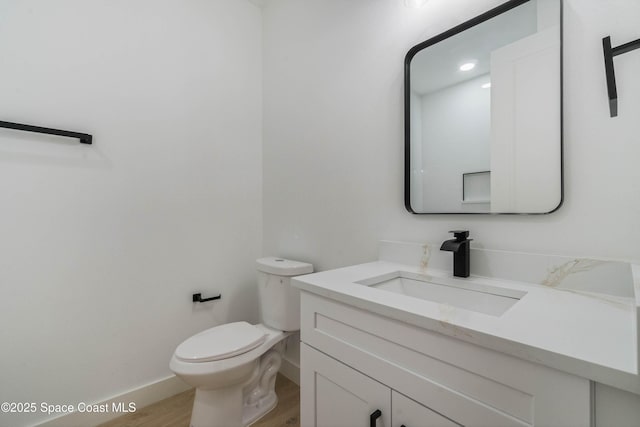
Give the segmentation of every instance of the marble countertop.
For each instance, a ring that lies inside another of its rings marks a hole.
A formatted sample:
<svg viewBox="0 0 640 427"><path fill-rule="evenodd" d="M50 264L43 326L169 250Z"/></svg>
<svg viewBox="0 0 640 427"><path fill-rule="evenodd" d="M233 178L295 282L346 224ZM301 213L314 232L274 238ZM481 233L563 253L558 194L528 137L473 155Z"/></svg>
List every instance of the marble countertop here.
<svg viewBox="0 0 640 427"><path fill-rule="evenodd" d="M628 391L640 394L640 377L638 373L638 341L637 314L640 304L638 298L640 286L638 266L631 266L635 279L632 286L636 291L635 295L616 295L558 287L502 278L474 276L464 279L476 284L493 286L525 292L525 296L500 316L490 315L394 293L355 283L373 277L401 271L437 278L452 278L451 272L426 266L424 262L420 265L381 260L373 262L297 277L292 283L300 289L419 327L454 337L467 342L498 351Z"/></svg>

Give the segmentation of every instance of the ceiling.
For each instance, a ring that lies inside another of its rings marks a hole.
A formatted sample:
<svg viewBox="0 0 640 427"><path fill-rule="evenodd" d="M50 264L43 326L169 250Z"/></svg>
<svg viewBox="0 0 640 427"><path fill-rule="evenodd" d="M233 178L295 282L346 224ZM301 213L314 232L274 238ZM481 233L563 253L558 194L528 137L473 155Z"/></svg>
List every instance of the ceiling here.
<svg viewBox="0 0 640 427"><path fill-rule="evenodd" d="M422 95L489 73L490 69L490 55L492 51L527 36L537 32L537 9L536 1L526 3L507 12L434 45L428 47L414 56L411 63L411 85L412 91ZM472 71L460 71L459 66L469 61L477 63Z"/></svg>

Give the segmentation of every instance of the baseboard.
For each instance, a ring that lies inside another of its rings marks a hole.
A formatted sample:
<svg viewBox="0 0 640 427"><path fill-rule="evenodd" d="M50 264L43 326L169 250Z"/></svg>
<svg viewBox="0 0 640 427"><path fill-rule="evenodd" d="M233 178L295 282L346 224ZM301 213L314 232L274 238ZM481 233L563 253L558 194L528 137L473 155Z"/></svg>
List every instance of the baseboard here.
<svg viewBox="0 0 640 427"><path fill-rule="evenodd" d="M119 408L129 409L129 403L135 403L135 411L149 405L187 390L191 387L174 375L130 391L100 402L94 403L107 410L101 413L89 412L75 412L54 418L36 425L39 427L92 427L108 421L126 414L123 410L118 411L118 405L123 405Z"/></svg>
<svg viewBox="0 0 640 427"><path fill-rule="evenodd" d="M298 385L300 384L300 369L299 365L283 357L281 364L279 372L284 376L291 380L293 382Z"/></svg>

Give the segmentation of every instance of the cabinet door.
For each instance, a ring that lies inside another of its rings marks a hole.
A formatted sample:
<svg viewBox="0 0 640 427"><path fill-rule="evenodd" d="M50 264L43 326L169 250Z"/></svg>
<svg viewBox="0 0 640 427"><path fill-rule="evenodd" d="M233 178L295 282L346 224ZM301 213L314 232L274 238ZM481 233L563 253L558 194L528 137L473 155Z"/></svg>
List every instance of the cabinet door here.
<svg viewBox="0 0 640 427"><path fill-rule="evenodd" d="M301 347L301 425L307 427L391 427L391 389L372 379L303 343Z"/></svg>
<svg viewBox="0 0 640 427"><path fill-rule="evenodd" d="M461 425L441 415L405 396L395 391L392 391L392 427L460 427Z"/></svg>

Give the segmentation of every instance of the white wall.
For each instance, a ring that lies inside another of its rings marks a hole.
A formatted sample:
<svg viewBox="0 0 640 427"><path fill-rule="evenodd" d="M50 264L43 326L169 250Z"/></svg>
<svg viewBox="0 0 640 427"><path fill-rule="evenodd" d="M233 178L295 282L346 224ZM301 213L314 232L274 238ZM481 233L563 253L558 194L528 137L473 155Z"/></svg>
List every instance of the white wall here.
<svg viewBox="0 0 640 427"><path fill-rule="evenodd" d="M231 320L257 321L254 261L261 253L261 16L259 8L243 0L189 1L0 0L0 119L94 133L94 146L81 146L75 141L0 130L0 324L0 401L65 403L94 402L171 375L168 364L175 346L194 332ZM16 416L0 413L0 425L24 426L45 417L41 414ZM222 301L194 306L189 300L196 289L207 296L222 292Z"/></svg>
<svg viewBox="0 0 640 427"><path fill-rule="evenodd" d="M615 59L620 99L620 117L609 119L600 39L609 33L616 45L639 37L640 3L634 0L566 0L565 13L565 203L556 214L540 216L411 216L403 206L403 62L406 51L412 46L502 2L498 0L448 2L444 0L431 0L421 9L407 9L400 0L278 0L267 4L264 10L264 252L311 261L320 270L376 259L377 240L439 241L448 238L447 229L468 228L479 247L610 258L640 260L638 217L640 206L637 184L640 180L639 155L640 113L640 54L635 52Z"/></svg>
<svg viewBox="0 0 640 427"><path fill-rule="evenodd" d="M424 188L423 189L424 179L423 154L422 155L423 141L422 132L423 128L422 119L422 97L414 91L411 91L410 98L410 148L411 156L410 160L411 164L410 186L411 190L410 197L410 201L412 209L417 210L423 208Z"/></svg>
<svg viewBox="0 0 640 427"><path fill-rule="evenodd" d="M469 229L477 247L640 261L640 228L637 223L640 212L640 171L638 167L640 123L637 119L640 109L640 51L615 58L620 100L620 117L609 119L602 54L601 37L610 34L615 46L639 37L640 3L636 0L566 0L565 5L565 76L564 83L565 203L556 213L540 216L495 216L411 215L403 207L403 60L408 48L497 5L502 0L431 0L421 9L407 9L401 0L278 0L266 4L263 22L264 46L264 163L264 252L312 262L318 271L376 259L376 242L382 239L414 241L444 241L450 229Z"/></svg>
<svg viewBox="0 0 640 427"><path fill-rule="evenodd" d="M463 173L491 171L490 146L491 122L491 90L482 88L483 84L490 81L490 75L486 74L422 96L422 133L423 137L422 160L424 170L423 179L423 206L414 210L421 212L462 212L466 207L477 212L489 208L488 204L480 206L476 205L466 206L462 204L463 192Z"/></svg>

